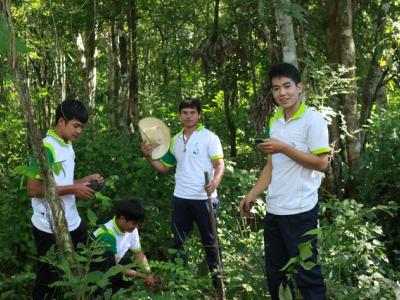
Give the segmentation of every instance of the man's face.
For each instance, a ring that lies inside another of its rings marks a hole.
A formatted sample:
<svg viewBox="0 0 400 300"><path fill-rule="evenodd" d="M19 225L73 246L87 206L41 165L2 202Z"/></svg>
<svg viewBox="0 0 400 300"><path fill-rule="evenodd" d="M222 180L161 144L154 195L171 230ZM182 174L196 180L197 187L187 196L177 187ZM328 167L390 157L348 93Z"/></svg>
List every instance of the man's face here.
<svg viewBox="0 0 400 300"><path fill-rule="evenodd" d="M127 232L131 233L132 232L137 228L138 224L137 222L130 220L126 220L125 217L121 216L118 220L118 225L123 232Z"/></svg>
<svg viewBox="0 0 400 300"><path fill-rule="evenodd" d="M67 122L62 118L60 118L58 122L60 129L61 137L65 140L72 141L76 140L78 136L82 133L84 127L83 123L75 119L73 119Z"/></svg>
<svg viewBox="0 0 400 300"><path fill-rule="evenodd" d="M298 104L300 100L300 93L302 92L303 88L301 83L296 84L293 80L287 77L276 77L272 79L272 93L275 100L284 110L289 110L295 108Z"/></svg>
<svg viewBox="0 0 400 300"><path fill-rule="evenodd" d="M196 108L184 108L181 110L180 117L181 121L184 127L193 127L197 126L197 124L201 116L201 115L197 110Z"/></svg>

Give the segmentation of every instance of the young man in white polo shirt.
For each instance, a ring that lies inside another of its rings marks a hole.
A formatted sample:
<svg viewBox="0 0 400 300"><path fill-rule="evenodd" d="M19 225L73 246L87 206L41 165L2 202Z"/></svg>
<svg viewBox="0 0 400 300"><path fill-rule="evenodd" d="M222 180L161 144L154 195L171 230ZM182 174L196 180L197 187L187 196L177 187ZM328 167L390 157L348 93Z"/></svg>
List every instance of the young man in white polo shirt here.
<svg viewBox="0 0 400 300"><path fill-rule="evenodd" d="M148 287L154 288L156 285L156 279L150 273L151 271L146 257L143 251L142 251L137 227L145 219L145 212L141 203L133 199L120 202L117 206L114 218L109 221L95 231L94 235L97 241L102 243L105 251L103 255L104 260L98 263L92 263L92 269L106 272L109 268L118 264L125 265L132 263L127 251L131 251L134 255L136 260L143 271L129 269L124 272L124 275L143 280ZM121 288L127 288L132 284L128 281L123 280L122 274L118 274L110 278L111 286L114 293Z"/></svg>
<svg viewBox="0 0 400 300"><path fill-rule="evenodd" d="M142 147L142 152L151 165L159 172L166 173L176 164L175 185L172 202L172 230L174 234L174 248L181 250L184 242L192 232L194 222L197 224L205 252L207 263L210 271L214 271L217 266L217 252L215 248L215 239L212 230L207 201L207 195L211 195L215 216L219 201L216 190L222 179L224 172L223 150L219 137L199 123L201 116L201 103L195 99L188 99L181 102L179 106L180 118L183 128L180 132L173 137L169 151L161 160L152 160L150 155L151 151L151 145L144 143ZM204 171L210 175L210 181L208 185L205 184ZM214 275L213 280L214 287L218 283Z"/></svg>
<svg viewBox="0 0 400 300"><path fill-rule="evenodd" d="M76 196L83 199L90 198L96 192L87 186L91 180L96 180L102 183L103 179L99 174L93 174L80 179L74 179L75 154L71 142L75 140L81 133L85 124L88 119L88 113L83 103L75 100L67 100L58 105L56 111L55 128L48 130L47 134L43 141L50 167L59 162L63 168L59 171L53 170L53 174L56 184L56 188L62 202L69 231L75 248L79 242L86 243L87 239L87 230L86 225L81 219L78 213L75 201ZM42 199L44 191L43 182L40 176L38 166L35 159L31 159L30 165L31 171L27 183L27 189L28 195L32 197L32 202L33 214L31 219L33 226L33 231L38 254L39 257L44 256L52 245L56 245L52 227L52 217L49 205L46 199ZM57 298L58 289L48 287L48 285L57 280L58 276L57 272L49 264L39 261L37 268L37 275L33 290L33 299L38 300Z"/></svg>
<svg viewBox="0 0 400 300"><path fill-rule="evenodd" d="M264 222L265 257L268 286L272 299L279 299L279 287L285 280L285 273L280 271L291 257L298 256L299 252L297 246L304 241L312 239L313 253L312 261L317 262L317 249L315 237L303 236L307 231L318 227L318 191L324 171L328 168L330 154L327 125L322 115L310 108L299 98L303 89L299 71L291 64L284 63L273 66L269 74L274 99L280 107L269 123L270 135L258 146L260 150L268 154L268 161L255 185L240 203L242 212L248 216L256 198L268 188L266 200L267 211ZM320 267L317 265L310 270L305 270L300 266L296 267L298 272L295 276L297 286L304 299L326 299L325 286Z"/></svg>

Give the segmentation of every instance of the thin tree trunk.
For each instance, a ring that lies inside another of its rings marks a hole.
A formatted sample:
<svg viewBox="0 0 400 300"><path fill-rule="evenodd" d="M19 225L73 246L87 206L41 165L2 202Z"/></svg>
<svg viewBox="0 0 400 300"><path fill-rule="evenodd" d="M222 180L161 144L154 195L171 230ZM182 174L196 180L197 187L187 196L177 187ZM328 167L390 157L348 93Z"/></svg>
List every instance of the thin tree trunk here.
<svg viewBox="0 0 400 300"><path fill-rule="evenodd" d="M343 199L343 192L344 188L343 183L342 169L343 155L343 145L340 137L341 133L341 120L338 112L341 111L341 99L338 97L333 97L329 100L329 104L337 114L333 117L331 125L328 127L331 144L333 147L334 153L328 173L327 177L323 184L330 194L334 195L340 199ZM336 67L339 62L339 40L338 38L340 30L338 22L338 0L327 1L327 17L326 15L327 25L326 33L327 39L327 57L330 64Z"/></svg>
<svg viewBox="0 0 400 300"><path fill-rule="evenodd" d="M117 117L117 126L123 130L127 130L128 126L128 103L129 81L128 56L127 41L126 34L123 29L124 29L124 24L119 22L118 26L119 44L119 61L121 73L120 85L119 90L118 96Z"/></svg>
<svg viewBox="0 0 400 300"><path fill-rule="evenodd" d="M370 117L371 111L379 85L385 75L382 69L379 64L385 45L382 41L386 22L390 4L389 5L389 0L383 0L381 4L379 13L376 22L374 36L374 51L369 66L368 74L364 83L363 88L361 93L362 105L362 109L360 115L360 124L361 126L366 124L369 117ZM366 136L364 131L361 136L361 145L364 145Z"/></svg>
<svg viewBox="0 0 400 300"><path fill-rule="evenodd" d="M24 73L20 71L19 60L15 45L16 37L11 13L10 0L2 0L4 12L10 33L10 38L9 42L10 48L10 67L16 79L15 83L21 101L21 105L28 124L29 135L31 139L34 152L38 154L38 158L44 185L44 201L48 201L51 210L54 232L56 243L63 255L73 267L77 264L74 256L74 249L65 217L64 211L57 193L54 178L48 164L43 145L37 126L34 120L36 120L34 111L26 80Z"/></svg>
<svg viewBox="0 0 400 300"><path fill-rule="evenodd" d="M89 106L94 109L95 106L96 86L97 82L96 73L97 73L96 64L95 54L96 50L96 28L95 24L91 24L86 27L83 35L84 47L84 52L86 64L85 69L85 82L86 94L89 100Z"/></svg>
<svg viewBox="0 0 400 300"><path fill-rule="evenodd" d="M109 107L114 107L114 108L118 107L118 102L119 80L119 74L120 68L119 68L117 56L118 56L118 51L116 39L115 26L115 19L116 18L112 17L110 27L110 46L108 46L109 59L108 76L108 103ZM118 117L117 115L118 109L114 109L112 112L113 123L117 124Z"/></svg>
<svg viewBox="0 0 400 300"><path fill-rule="evenodd" d="M136 0L129 0L128 20L128 24L130 41L130 69L129 92L128 109L130 120L134 130L136 131L139 117L139 110L138 106L139 100L139 82L138 65L137 42L137 7Z"/></svg>
<svg viewBox="0 0 400 300"><path fill-rule="evenodd" d="M356 57L354 40L353 35L353 19L352 0L339 0L339 16L340 34L339 38L340 46L340 63L349 70L345 76L352 82L352 83L348 93L342 96L343 102L343 110L347 128L346 143L346 147L347 161L351 177L348 186L350 190L354 185L352 183L355 178L356 171L358 167L361 145L357 131L359 128L358 120L356 84L354 79L355 77Z"/></svg>
<svg viewBox="0 0 400 300"><path fill-rule="evenodd" d="M275 3L275 14L281 43L283 52L283 61L289 63L293 64L294 66L298 67L298 63L296 47L296 42L294 34L293 26L292 17L284 13L281 8L282 5L290 5L290 0L277 0Z"/></svg>

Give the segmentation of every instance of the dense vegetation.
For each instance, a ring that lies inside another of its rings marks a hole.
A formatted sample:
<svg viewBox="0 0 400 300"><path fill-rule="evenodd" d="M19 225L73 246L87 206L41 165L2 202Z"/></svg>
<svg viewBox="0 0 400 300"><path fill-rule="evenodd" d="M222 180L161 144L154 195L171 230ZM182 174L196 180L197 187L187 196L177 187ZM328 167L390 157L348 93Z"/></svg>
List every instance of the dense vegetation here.
<svg viewBox="0 0 400 300"><path fill-rule="evenodd" d="M91 117L84 133L74 145L76 156L76 177L99 171L107 180L105 188L92 199L78 202L80 213L93 228L111 217L115 201L134 195L142 199L148 214L141 230L142 243L154 270L163 279L159 290L149 291L138 281L125 293L137 299L206 298L213 294L197 235L186 246L192 255L188 269L167 260L171 254L170 203L174 176L157 174L140 155L140 134L135 130L138 119L151 115L163 119L174 133L180 128L176 105L186 95L200 97L204 105L203 120L206 126L218 134L223 142L226 159L226 174L220 187L219 232L223 250L224 270L228 299L264 299L269 297L265 286L262 231L263 199L258 200L256 220L246 220L240 216L238 206L240 199L253 185L265 160L253 143L274 107L265 78L270 65L281 60L286 35L274 19L274 11L280 9L292 18L299 64L307 90L306 97L308 103L322 111L330 123L331 140L335 147L335 156L320 193L320 257L330 299L395 299L399 296L400 258L400 196L400 97L399 86L400 6L399 1L305 1L279 1L280 5L274 7L272 1L255 0L219 1L200 0L190 1L51 1L31 0L14 2L12 11L18 36L22 70L28 80L30 94L36 113L36 123L43 134L51 124L55 106L68 96L78 97L90 107ZM16 80L10 68L6 19L0 14L0 216L3 223L0 230L0 299L29 299L34 276L35 252L30 219L32 213L22 174L32 149L26 121L15 86ZM66 295L71 298L88 297L95 283L102 284L99 274L85 274L80 279L71 275L68 263L59 261L53 254L47 258L59 266ZM346 43L338 37L347 27L340 21L347 11L349 2L354 46L354 63L342 53L351 53L352 48L342 49ZM92 245L80 250L78 258L84 270L96 249ZM1 13L7 0L0 3Z"/></svg>

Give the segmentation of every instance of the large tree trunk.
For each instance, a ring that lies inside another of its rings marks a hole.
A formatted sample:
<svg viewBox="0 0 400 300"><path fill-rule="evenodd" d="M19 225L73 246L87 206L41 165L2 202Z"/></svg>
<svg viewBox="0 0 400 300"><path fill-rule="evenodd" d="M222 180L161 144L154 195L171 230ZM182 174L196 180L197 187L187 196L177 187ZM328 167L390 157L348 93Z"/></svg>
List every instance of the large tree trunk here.
<svg viewBox="0 0 400 300"><path fill-rule="evenodd" d="M367 76L364 82L361 94L362 104L362 109L360 115L360 124L361 126L366 124L369 117L370 117L372 106L376 97L378 93L379 86L383 79L385 74L379 64L384 49L386 45L382 43L384 32L386 22L389 10L389 0L383 0L381 4L379 13L376 20L374 36L374 51L372 56L370 65ZM364 131L361 136L361 145L364 145L366 136Z"/></svg>
<svg viewBox="0 0 400 300"><path fill-rule="evenodd" d="M349 168L350 175L351 175L348 188L354 187L353 183L358 166L361 147L358 130L359 126L358 121L356 83L354 79L355 77L356 57L354 40L353 35L353 17L352 0L339 0L339 15L340 33L339 37L340 49L340 63L349 70L344 77L349 79L351 83L348 94L342 95L343 103L343 108L344 118L346 122L347 130L348 134L346 134L346 147L347 161Z"/></svg>
<svg viewBox="0 0 400 300"><path fill-rule="evenodd" d="M38 154L39 163L44 184L44 201L48 201L51 210L55 239L58 247L65 258L74 266L76 265L74 254L74 249L65 217L64 211L57 193L54 179L48 164L43 145L35 120L36 120L26 79L23 72L21 72L19 64L19 58L16 50L15 43L16 37L12 19L10 4L10 0L2 0L5 18L7 22L10 34L10 67L16 79L15 84L20 97L21 103L28 126L28 131L31 139L34 152Z"/></svg>
<svg viewBox="0 0 400 300"><path fill-rule="evenodd" d="M283 52L283 61L289 63L293 64L294 66L298 67L298 63L296 47L296 42L294 34L293 26L292 17L286 14L282 10L282 5L290 5L290 0L277 0L275 3L275 14L281 43Z"/></svg>

